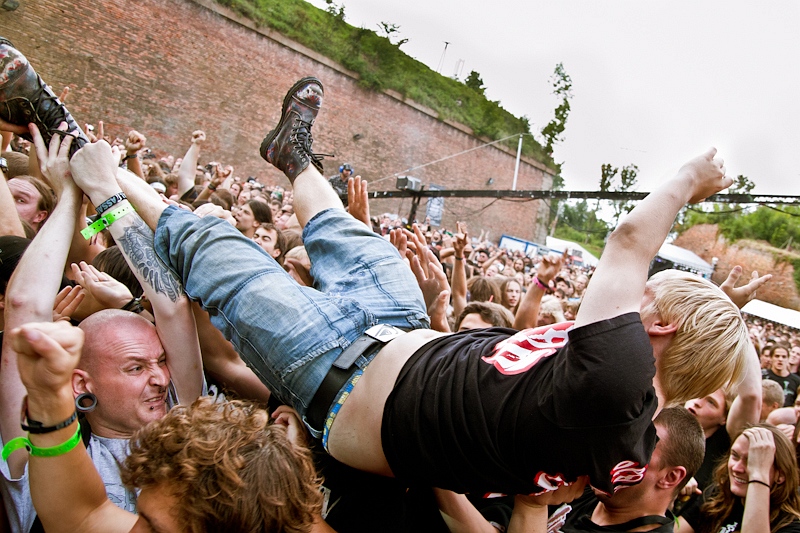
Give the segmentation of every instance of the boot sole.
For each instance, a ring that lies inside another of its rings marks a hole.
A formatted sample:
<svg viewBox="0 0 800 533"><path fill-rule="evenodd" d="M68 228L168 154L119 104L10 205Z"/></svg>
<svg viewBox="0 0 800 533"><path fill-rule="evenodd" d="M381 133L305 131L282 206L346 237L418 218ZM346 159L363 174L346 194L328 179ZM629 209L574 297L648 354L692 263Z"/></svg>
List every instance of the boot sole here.
<svg viewBox="0 0 800 533"><path fill-rule="evenodd" d="M313 82L319 85L324 95L324 89L320 80L315 77L304 77L293 85L287 93L283 101L281 116L280 120L277 126L266 135L261 144L259 151L260 155L265 161L270 162L267 158L267 151L269 146L274 140L278 133L281 129L286 119L286 112L291 102L292 97L297 90L302 86L310 82Z"/></svg>

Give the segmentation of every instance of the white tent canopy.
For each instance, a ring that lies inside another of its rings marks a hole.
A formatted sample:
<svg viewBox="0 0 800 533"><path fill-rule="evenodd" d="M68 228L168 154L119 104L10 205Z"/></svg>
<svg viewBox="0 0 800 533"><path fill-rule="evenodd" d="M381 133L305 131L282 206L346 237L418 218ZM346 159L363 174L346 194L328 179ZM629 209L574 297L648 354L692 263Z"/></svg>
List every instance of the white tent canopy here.
<svg viewBox="0 0 800 533"><path fill-rule="evenodd" d="M796 329L800 329L800 312L778 306L756 299L749 302L742 308L742 312L762 318L767 320L785 325Z"/></svg>
<svg viewBox="0 0 800 533"><path fill-rule="evenodd" d="M547 235L546 240L546 246L552 250L562 252L566 249L571 250L577 250L581 252L583 263L589 266L597 266L599 259L593 255L579 244L574 242L555 238Z"/></svg>
<svg viewBox="0 0 800 533"><path fill-rule="evenodd" d="M687 249L670 244L665 243L661 247L657 255L662 258L670 261L676 264L693 269L705 275L710 275L714 272L712 265L708 263L694 253Z"/></svg>

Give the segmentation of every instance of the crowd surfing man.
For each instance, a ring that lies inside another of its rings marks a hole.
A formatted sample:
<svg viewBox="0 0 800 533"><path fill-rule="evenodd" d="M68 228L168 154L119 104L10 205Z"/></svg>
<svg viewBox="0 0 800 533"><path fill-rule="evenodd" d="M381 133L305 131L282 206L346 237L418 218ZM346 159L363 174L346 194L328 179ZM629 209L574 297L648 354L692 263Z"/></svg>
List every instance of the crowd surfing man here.
<svg viewBox="0 0 800 533"><path fill-rule="evenodd" d="M681 207L718 192L731 184L713 149L683 166L675 178L639 204L611 236L591 287L587 291L573 330L534 337L507 330L481 330L450 335L429 331L425 303L411 273L393 247L350 216L318 170L319 157L311 151L311 129L322 103L323 91L320 81L307 77L294 85L285 98L280 123L262 142L261 156L285 173L294 186L296 211L312 266L315 288L299 287L253 243L219 221L182 212L132 190L128 195L145 221L156 230L156 252L183 281L188 294L216 312L213 319L272 392L293 405L335 458L355 468L457 491L490 491L531 495L588 479L594 487L608 493L641 480L656 441L652 418L664 406L704 395L741 376L749 345L747 331L737 308L715 285L678 272L665 272L647 282L647 267ZM107 144L88 145L71 160L75 180L96 204L121 191L113 178L117 164ZM377 340L363 333L380 324L383 335L370 330Z"/></svg>
<svg viewBox="0 0 800 533"><path fill-rule="evenodd" d="M501 492L516 494L521 503L543 495L549 503L574 497L587 481L607 494L642 480L657 438L652 420L661 407L706 394L740 377L749 345L746 328L735 305L714 285L681 273L665 271L647 282L647 268L681 206L718 192L732 184L713 149L684 165L673 180L641 202L612 234L571 331L555 329L543 334L495 328L448 335L430 331L424 297L395 248L348 214L320 171L320 157L312 152L311 129L322 103L323 89L318 79L306 78L296 83L285 97L280 122L262 143L261 156L285 173L294 187L296 212L313 267L314 288L299 286L255 244L225 222L167 207L143 188L123 184L132 204L155 233L156 254L182 279L187 294L213 312L213 320L275 395L292 404L334 457L353 467L415 483L463 492ZM98 142L78 150L70 164L76 182L97 206L121 192L116 175L118 159L106 143Z"/></svg>

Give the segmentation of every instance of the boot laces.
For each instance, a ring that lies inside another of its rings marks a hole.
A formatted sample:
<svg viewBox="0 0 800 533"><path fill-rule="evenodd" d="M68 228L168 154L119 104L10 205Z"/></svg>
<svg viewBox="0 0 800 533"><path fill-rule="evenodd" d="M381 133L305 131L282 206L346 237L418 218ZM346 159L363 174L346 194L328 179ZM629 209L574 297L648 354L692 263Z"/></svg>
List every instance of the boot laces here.
<svg viewBox="0 0 800 533"><path fill-rule="evenodd" d="M319 168L324 157L334 157L330 154L314 153L312 149L313 139L310 129L313 124L300 118L296 118L292 131L292 136L297 146L309 156L313 164Z"/></svg>
<svg viewBox="0 0 800 533"><path fill-rule="evenodd" d="M12 97L7 102L7 106L16 100L24 102L32 107L34 112L34 117L30 120L38 126L44 135L46 133L63 136L67 135L77 138L77 134L67 131L58 130L57 127L62 121L66 121L66 111L63 106L54 95L46 94L44 82L39 78L38 88L32 98L22 97ZM44 103L52 101L52 105L45 109ZM36 101L36 107L32 106Z"/></svg>

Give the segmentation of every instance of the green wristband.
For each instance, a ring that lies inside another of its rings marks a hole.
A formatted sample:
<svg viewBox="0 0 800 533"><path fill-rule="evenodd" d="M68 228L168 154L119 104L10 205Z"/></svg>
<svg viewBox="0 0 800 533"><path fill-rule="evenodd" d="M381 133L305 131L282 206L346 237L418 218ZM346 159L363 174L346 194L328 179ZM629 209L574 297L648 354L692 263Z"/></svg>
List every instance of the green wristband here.
<svg viewBox="0 0 800 533"><path fill-rule="evenodd" d="M105 213L92 224L81 231L82 236L87 240L98 233L110 226L116 221L128 214L135 211L132 206L128 204L117 208L111 211Z"/></svg>
<svg viewBox="0 0 800 533"><path fill-rule="evenodd" d="M37 447L32 444L28 438L22 437L14 438L5 445L2 450L2 458L5 462L14 451L25 447L29 452L31 456L42 457L54 457L63 455L73 450L81 441L81 434L80 425L78 422L76 432L70 439L63 443L52 447Z"/></svg>

